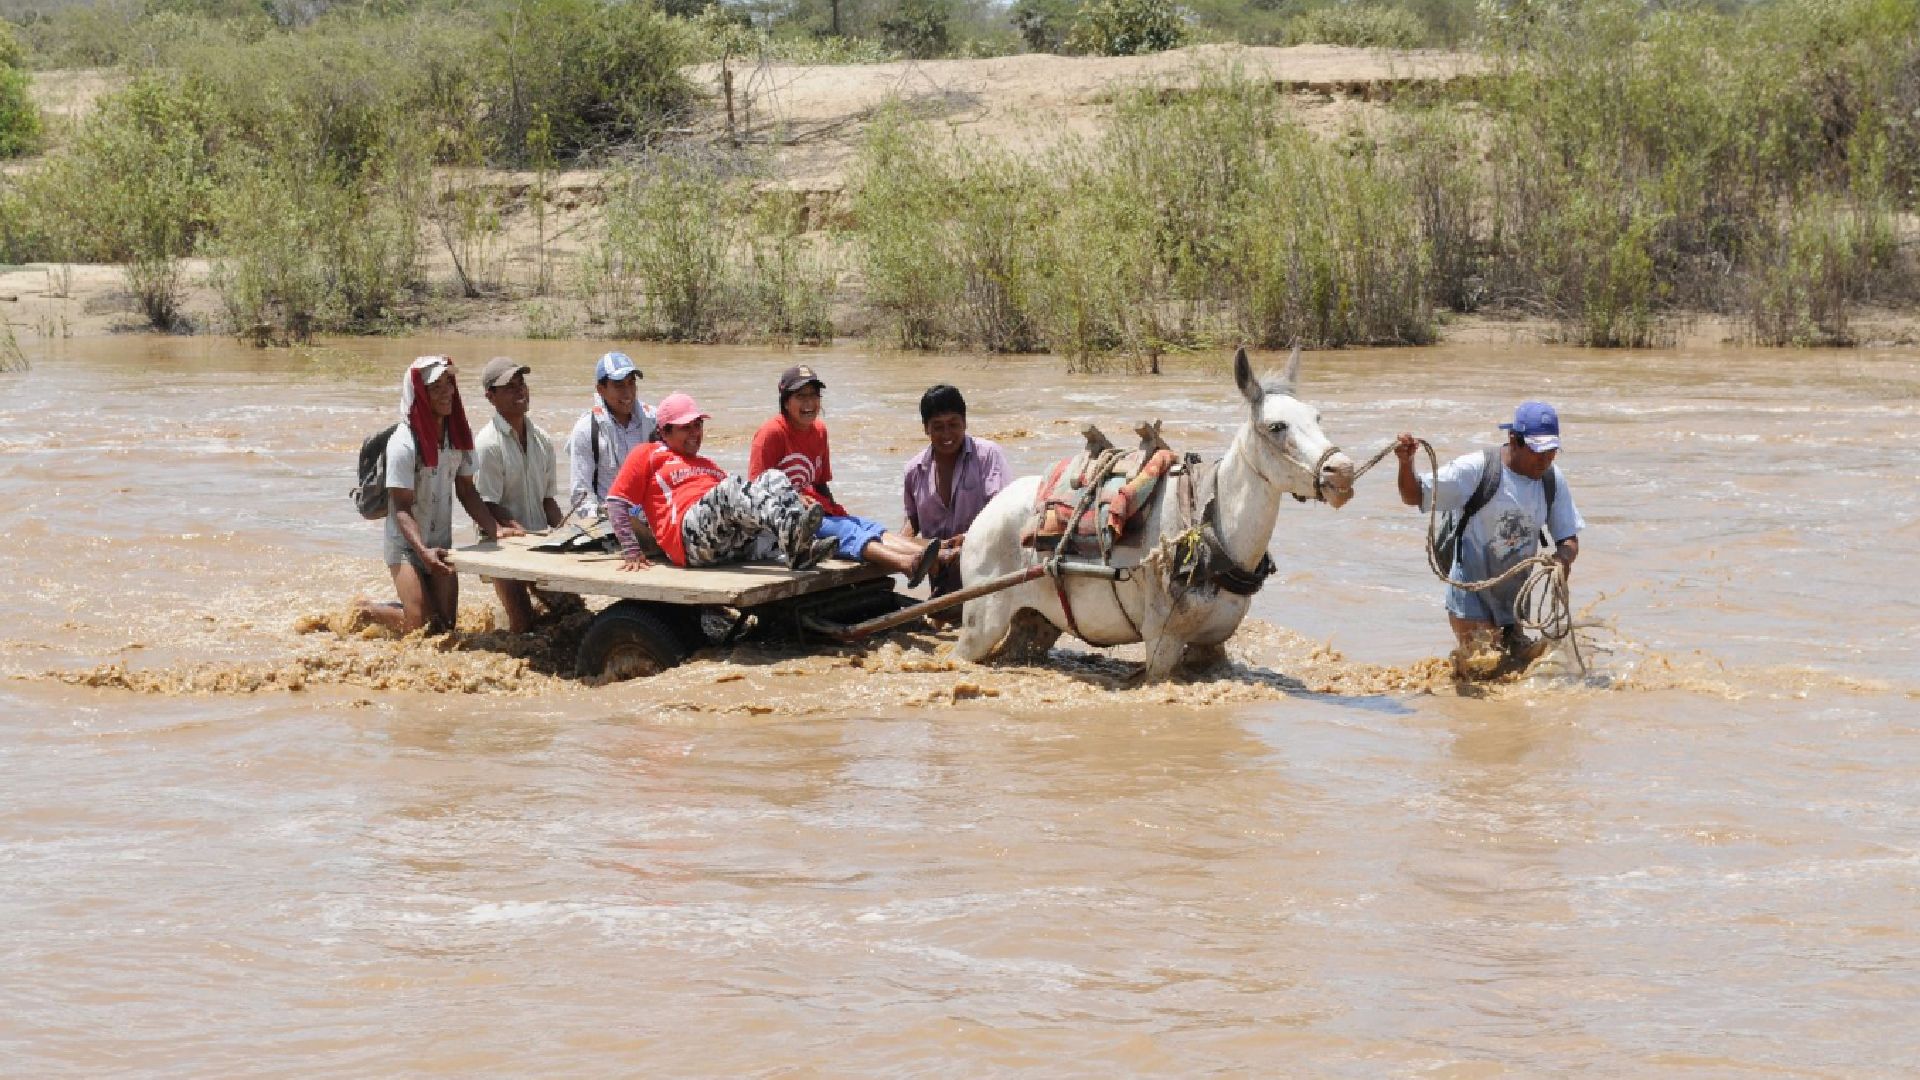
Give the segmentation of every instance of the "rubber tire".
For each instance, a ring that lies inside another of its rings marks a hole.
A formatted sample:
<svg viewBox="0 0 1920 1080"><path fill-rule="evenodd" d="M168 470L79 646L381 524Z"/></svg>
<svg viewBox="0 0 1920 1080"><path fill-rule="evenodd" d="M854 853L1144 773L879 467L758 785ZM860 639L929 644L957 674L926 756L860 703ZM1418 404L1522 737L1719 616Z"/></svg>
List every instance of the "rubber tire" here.
<svg viewBox="0 0 1920 1080"><path fill-rule="evenodd" d="M614 604L596 617L583 638L576 654L576 671L579 677L609 682L656 674L680 663L690 652L678 620L641 602L629 600Z"/></svg>

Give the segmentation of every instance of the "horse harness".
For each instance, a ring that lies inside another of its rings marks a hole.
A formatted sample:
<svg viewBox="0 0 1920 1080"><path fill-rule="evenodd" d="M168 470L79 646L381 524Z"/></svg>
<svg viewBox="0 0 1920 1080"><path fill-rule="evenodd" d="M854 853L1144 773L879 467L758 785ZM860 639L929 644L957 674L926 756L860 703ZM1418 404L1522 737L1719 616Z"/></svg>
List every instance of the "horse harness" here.
<svg viewBox="0 0 1920 1080"><path fill-rule="evenodd" d="M1188 454L1168 472L1177 479L1184 529L1175 541L1169 580L1190 589L1212 587L1240 596L1253 596L1277 569L1269 554L1263 552L1260 562L1250 570L1240 567L1226 547L1220 533L1216 485L1218 462L1203 463L1197 454ZM1068 546L1064 538L1045 564L1070 633L1089 641L1078 625L1059 564ZM1069 524L1091 510L1096 492L1120 457L1111 450L1094 461L1094 475ZM1116 606L1137 639L1142 634L1119 598L1117 584L1124 576L1109 583ZM1317 468L1314 473L1316 497L1321 493ZM1321 464L1338 450L1332 447L1321 457ZM1111 547L1104 547L1101 555L1110 563Z"/></svg>

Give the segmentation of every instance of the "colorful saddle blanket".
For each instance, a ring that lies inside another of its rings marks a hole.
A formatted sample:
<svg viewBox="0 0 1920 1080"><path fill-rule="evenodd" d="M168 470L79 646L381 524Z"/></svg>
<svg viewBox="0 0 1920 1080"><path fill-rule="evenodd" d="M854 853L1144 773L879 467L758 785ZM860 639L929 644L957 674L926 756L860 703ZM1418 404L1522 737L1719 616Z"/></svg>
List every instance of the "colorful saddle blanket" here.
<svg viewBox="0 0 1920 1080"><path fill-rule="evenodd" d="M1157 485L1179 459L1171 450L1159 449L1150 456L1136 450L1121 457L1100 484L1090 512L1075 516L1097 471L1098 457L1084 453L1056 464L1046 476L1035 497L1034 515L1021 533L1021 545L1051 547L1066 539L1077 548L1107 547L1123 539L1149 501Z"/></svg>

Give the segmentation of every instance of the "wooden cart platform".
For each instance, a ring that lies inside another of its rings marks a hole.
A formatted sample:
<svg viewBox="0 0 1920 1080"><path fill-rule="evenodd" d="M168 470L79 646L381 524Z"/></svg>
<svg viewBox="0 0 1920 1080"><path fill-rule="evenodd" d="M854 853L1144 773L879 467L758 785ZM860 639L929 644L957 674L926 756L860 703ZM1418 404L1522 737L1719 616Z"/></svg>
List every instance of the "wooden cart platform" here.
<svg viewBox="0 0 1920 1080"><path fill-rule="evenodd" d="M494 579L523 581L547 591L681 605L718 605L745 608L887 576L887 571L877 566L835 559L809 571L795 571L771 562L688 569L658 560L646 570L622 571L619 554L539 552L531 549L550 540L548 536L532 535L476 544L452 550L450 561L458 572Z"/></svg>

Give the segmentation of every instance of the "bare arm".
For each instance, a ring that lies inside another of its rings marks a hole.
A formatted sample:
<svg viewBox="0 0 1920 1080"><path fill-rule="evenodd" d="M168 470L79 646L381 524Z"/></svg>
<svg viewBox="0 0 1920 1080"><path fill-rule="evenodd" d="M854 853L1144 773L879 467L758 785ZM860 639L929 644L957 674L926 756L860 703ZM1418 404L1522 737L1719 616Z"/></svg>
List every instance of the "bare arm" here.
<svg viewBox="0 0 1920 1080"><path fill-rule="evenodd" d="M471 476L455 476L455 492L458 499L478 528L483 540L491 540L503 537L524 535L524 530L511 522L504 524L498 521L480 496Z"/></svg>
<svg viewBox="0 0 1920 1080"><path fill-rule="evenodd" d="M1394 451L1398 460L1397 483L1398 492L1404 504L1414 508L1422 505L1422 488L1414 471L1413 460L1414 454L1418 447L1416 440L1409 433L1402 433L1397 438Z"/></svg>
<svg viewBox="0 0 1920 1080"><path fill-rule="evenodd" d="M504 528L509 527L518 528L525 532L524 526L517 522L503 506L483 499L484 504L500 527Z"/></svg>
<svg viewBox="0 0 1920 1080"><path fill-rule="evenodd" d="M1562 564L1568 577L1570 578L1571 568L1579 553L1580 546L1577 536L1573 536L1561 541L1556 545L1555 556Z"/></svg>
<svg viewBox="0 0 1920 1080"><path fill-rule="evenodd" d="M544 500L543 507L549 529L558 528L564 522L565 516L564 512L559 506L554 498L549 497Z"/></svg>

